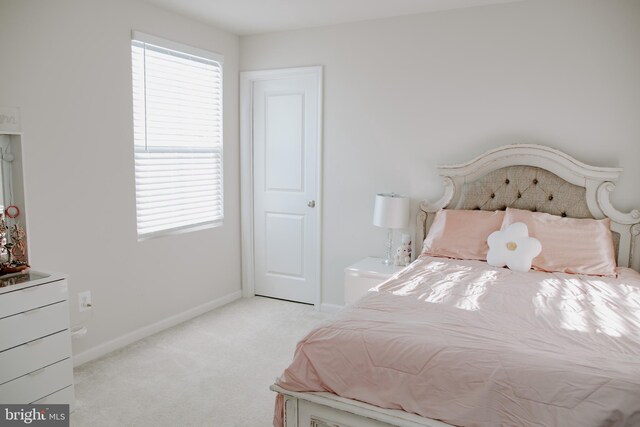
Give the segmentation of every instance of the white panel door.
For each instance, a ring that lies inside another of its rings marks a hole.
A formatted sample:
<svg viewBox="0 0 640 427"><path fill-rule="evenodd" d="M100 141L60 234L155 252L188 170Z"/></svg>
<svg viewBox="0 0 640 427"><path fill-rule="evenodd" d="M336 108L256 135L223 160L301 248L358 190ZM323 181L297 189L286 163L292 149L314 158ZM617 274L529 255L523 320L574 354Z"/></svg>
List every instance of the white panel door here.
<svg viewBox="0 0 640 427"><path fill-rule="evenodd" d="M319 121L319 86L317 74L302 73L293 76L254 81L252 114L253 120L254 260L255 266L255 294L308 303L315 302L318 290L317 275L318 267L318 226L317 189Z"/></svg>

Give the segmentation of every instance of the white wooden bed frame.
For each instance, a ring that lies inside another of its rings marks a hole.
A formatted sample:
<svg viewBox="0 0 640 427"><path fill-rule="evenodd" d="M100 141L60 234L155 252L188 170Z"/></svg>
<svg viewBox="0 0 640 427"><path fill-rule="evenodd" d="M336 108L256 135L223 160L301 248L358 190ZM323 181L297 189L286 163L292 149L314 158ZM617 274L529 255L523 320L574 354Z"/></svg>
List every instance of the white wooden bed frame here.
<svg viewBox="0 0 640 427"><path fill-rule="evenodd" d="M445 194L435 202L423 201L417 214L417 248L421 247L435 212L445 208L462 208L466 184L472 183L492 172L514 166L528 166L548 171L567 182L584 189L584 196L588 210L593 218L611 218L611 230L619 235L618 252L618 266L632 267L640 272L640 253L636 248L640 233L640 210L635 209L628 213L620 212L611 205L610 196L623 169L590 166L580 162L564 153L544 146L527 144L515 144L494 149L464 164L439 166L438 170L443 179ZM390 426L413 427L446 427L451 425L402 411L385 409L325 392L292 392L273 384L270 388L284 397L284 427L375 427ZM504 207L511 205L512 200L502 200Z"/></svg>

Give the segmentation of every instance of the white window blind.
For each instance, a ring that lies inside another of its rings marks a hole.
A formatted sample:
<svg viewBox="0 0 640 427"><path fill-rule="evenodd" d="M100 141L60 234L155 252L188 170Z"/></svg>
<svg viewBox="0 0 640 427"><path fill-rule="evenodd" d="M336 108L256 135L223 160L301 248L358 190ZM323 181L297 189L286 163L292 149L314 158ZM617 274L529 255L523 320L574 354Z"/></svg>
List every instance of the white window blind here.
<svg viewBox="0 0 640 427"><path fill-rule="evenodd" d="M132 63L137 229L139 239L169 232L222 224L223 214L222 113L222 57L216 54L181 45L134 31L132 43Z"/></svg>

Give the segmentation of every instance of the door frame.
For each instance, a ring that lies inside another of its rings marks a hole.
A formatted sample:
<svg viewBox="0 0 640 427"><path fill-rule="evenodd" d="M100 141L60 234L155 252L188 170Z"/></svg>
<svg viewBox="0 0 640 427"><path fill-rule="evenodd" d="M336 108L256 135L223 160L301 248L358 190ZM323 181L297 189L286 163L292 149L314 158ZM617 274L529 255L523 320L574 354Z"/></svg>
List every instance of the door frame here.
<svg viewBox="0 0 640 427"><path fill-rule="evenodd" d="M317 162L316 189L317 228L316 245L316 258L317 262L316 283L317 288L314 306L316 310L320 310L322 283L322 210L323 205L322 194L322 152L323 108L323 66L318 66L288 68L240 72L240 168L241 186L240 190L241 238L242 294L245 298L255 296L254 229L253 225L254 219L253 152L253 113L253 93L254 83L258 81L299 76L305 74L313 74L317 80L318 88L318 129L316 155Z"/></svg>

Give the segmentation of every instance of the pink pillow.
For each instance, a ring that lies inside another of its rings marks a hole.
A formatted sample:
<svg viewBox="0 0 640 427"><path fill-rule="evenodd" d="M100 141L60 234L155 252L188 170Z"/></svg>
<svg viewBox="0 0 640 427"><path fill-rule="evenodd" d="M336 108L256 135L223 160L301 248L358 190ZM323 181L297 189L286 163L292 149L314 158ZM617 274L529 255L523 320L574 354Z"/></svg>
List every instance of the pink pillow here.
<svg viewBox="0 0 640 427"><path fill-rule="evenodd" d="M460 210L441 210L436 213L434 221L425 240L422 253L427 255L447 257L459 259L480 260L486 260L488 249L487 238L492 232L500 230L504 215L504 211Z"/></svg>
<svg viewBox="0 0 640 427"><path fill-rule="evenodd" d="M604 276L616 276L616 267L615 254L609 218L600 220L588 219L565 218L545 213L507 208L502 227L504 229L514 222L522 222L527 225L530 236L536 238L541 242L542 252L533 261L534 268L545 271Z"/></svg>

